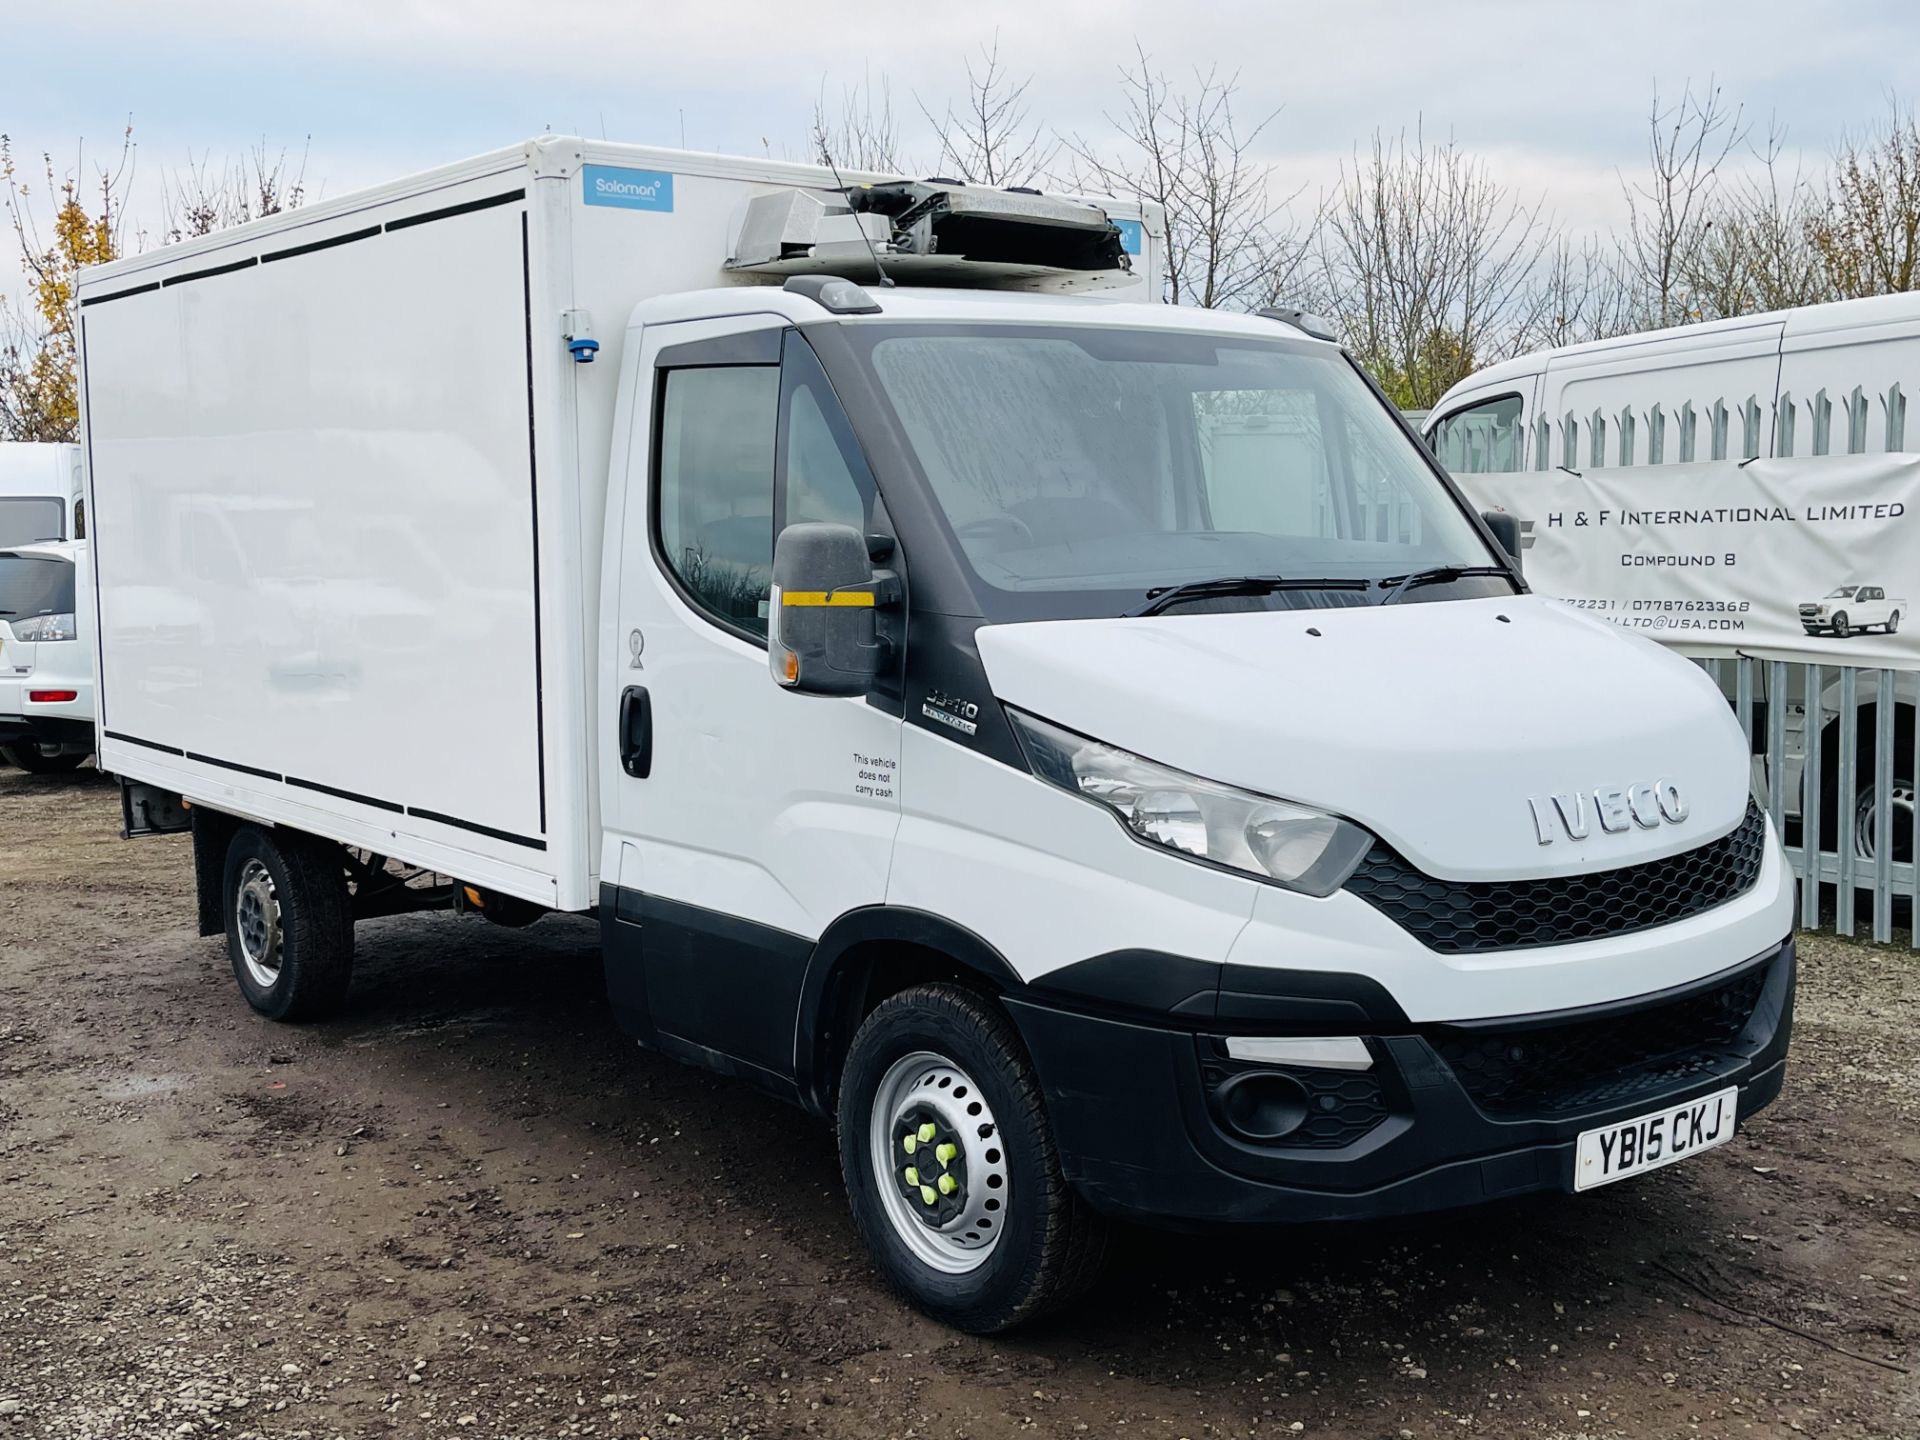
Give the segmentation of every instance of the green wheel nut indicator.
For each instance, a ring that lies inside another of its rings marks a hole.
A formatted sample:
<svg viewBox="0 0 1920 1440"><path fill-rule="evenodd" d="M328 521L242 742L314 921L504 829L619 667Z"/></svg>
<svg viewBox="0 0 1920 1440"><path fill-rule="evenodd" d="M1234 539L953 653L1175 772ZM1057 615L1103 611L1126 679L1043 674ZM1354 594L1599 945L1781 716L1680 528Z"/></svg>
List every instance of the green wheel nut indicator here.
<svg viewBox="0 0 1920 1440"><path fill-rule="evenodd" d="M958 1186L954 1176L950 1174L944 1173L938 1178L937 1187L942 1195L951 1195L957 1190Z"/></svg>

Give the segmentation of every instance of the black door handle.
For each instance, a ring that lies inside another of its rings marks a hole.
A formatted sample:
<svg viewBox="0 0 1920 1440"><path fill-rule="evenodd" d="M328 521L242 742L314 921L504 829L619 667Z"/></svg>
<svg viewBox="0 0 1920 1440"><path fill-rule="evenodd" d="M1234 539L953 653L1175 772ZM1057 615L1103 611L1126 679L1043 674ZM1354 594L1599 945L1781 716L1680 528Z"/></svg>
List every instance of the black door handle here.
<svg viewBox="0 0 1920 1440"><path fill-rule="evenodd" d="M626 774L635 778L646 778L650 775L653 739L650 697L644 686L630 686L625 689L620 697L618 726L621 763Z"/></svg>

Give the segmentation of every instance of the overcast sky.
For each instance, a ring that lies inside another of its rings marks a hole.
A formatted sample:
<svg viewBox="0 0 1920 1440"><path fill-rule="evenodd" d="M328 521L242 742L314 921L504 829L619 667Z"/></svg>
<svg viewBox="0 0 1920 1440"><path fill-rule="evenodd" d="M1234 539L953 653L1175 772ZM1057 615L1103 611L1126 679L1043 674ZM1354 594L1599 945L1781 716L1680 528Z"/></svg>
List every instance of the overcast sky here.
<svg viewBox="0 0 1920 1440"><path fill-rule="evenodd" d="M910 152L926 149L915 97L936 109L964 86L966 56L995 37L1017 74L1031 74L1034 116L1057 129L1099 138L1117 102L1117 74L1140 37L1159 66L1177 79L1205 66L1238 69L1245 115L1284 107L1262 142L1286 184L1319 189L1360 136L1424 123L1429 136L1451 134L1578 229L1609 227L1620 213L1618 172L1641 163L1650 96L1712 77L1761 124L1776 114L1796 146L1823 153L1841 131L1879 116L1890 92L1920 99L1920 7L1911 0L1618 0L1605 6L1550 0L1305 4L1290 0L1032 0L901 6L826 0L532 0L79 0L36 7L0 0L9 59L0 86L0 126L27 155L50 147L65 165L81 136L95 155L109 151L130 113L147 175L205 151L224 156L261 141L309 151L308 189L331 195L550 130L702 149L801 156L813 98L880 75L890 80Z"/></svg>

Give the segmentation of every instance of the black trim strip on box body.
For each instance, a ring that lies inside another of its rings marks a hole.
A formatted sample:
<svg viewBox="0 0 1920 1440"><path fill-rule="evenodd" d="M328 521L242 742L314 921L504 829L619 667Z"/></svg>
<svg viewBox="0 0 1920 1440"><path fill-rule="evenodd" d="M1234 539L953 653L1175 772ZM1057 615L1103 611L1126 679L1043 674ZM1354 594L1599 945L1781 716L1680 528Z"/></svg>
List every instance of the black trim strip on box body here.
<svg viewBox="0 0 1920 1440"><path fill-rule="evenodd" d="M378 236L384 233L524 200L527 192L522 188L508 192L402 218L352 232L279 250L266 254L134 286L105 294L83 297L80 302L83 308L150 292L196 280L213 277Z"/></svg>
<svg viewBox="0 0 1920 1440"><path fill-rule="evenodd" d="M160 282L163 287L170 287L202 279L228 274L255 267L258 263L257 257L247 257L245 259L205 269L167 277Z"/></svg>
<svg viewBox="0 0 1920 1440"><path fill-rule="evenodd" d="M285 779L280 773L191 751L184 751L184 758L198 762L205 763L257 777L279 781Z"/></svg>
<svg viewBox="0 0 1920 1440"><path fill-rule="evenodd" d="M535 418L535 389L529 227L528 215L524 210L521 215L522 268L527 386L527 422L532 546L533 632L535 672L536 752L540 833L544 835L547 829L547 801L544 759L544 696L537 462Z"/></svg>
<svg viewBox="0 0 1920 1440"><path fill-rule="evenodd" d="M87 296L80 301L82 308L160 290L160 282L154 281L101 295Z"/></svg>
<svg viewBox="0 0 1920 1440"><path fill-rule="evenodd" d="M185 752L180 748L151 741L125 733L108 730L103 730L105 738L131 744L164 753L184 758Z"/></svg>
<svg viewBox="0 0 1920 1440"><path fill-rule="evenodd" d="M322 793L395 813L405 814L405 807L398 803L380 799L337 787L288 775L283 778L288 785Z"/></svg>
<svg viewBox="0 0 1920 1440"><path fill-rule="evenodd" d="M451 826L528 848L543 851L547 849L547 842L543 839L522 836L511 832L418 807L407 807L406 812L409 816Z"/></svg>
<svg viewBox="0 0 1920 1440"><path fill-rule="evenodd" d="M390 232L524 200L526 193L523 188L385 222L384 229Z"/></svg>
<svg viewBox="0 0 1920 1440"><path fill-rule="evenodd" d="M376 224L370 227L325 239L318 240L265 254L260 257L260 263L266 264L315 252L379 236L383 231L380 225Z"/></svg>
<svg viewBox="0 0 1920 1440"><path fill-rule="evenodd" d="M384 810L454 827L529 848L543 851L548 848L545 841L418 807L413 807L294 776L284 776L273 771L182 749L118 732L106 731L107 738L133 744L164 753L317 792Z"/></svg>

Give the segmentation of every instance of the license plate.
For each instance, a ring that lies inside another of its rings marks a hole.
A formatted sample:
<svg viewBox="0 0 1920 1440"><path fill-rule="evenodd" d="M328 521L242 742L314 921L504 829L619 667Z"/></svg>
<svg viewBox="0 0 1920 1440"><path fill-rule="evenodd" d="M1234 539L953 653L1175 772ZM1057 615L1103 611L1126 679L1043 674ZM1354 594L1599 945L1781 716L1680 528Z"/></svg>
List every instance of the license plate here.
<svg viewBox="0 0 1920 1440"><path fill-rule="evenodd" d="M1733 1137L1737 1115L1738 1087L1731 1088L1622 1123L1585 1132L1578 1137L1575 1161L1574 1189L1584 1190L1656 1169L1725 1143Z"/></svg>

